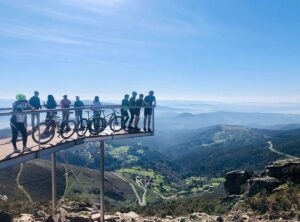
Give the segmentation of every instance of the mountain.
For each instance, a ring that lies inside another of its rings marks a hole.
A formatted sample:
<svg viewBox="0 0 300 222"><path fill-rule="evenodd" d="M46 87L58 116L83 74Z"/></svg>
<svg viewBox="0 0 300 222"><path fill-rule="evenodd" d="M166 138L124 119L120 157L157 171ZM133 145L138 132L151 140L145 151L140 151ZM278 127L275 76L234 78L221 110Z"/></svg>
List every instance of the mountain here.
<svg viewBox="0 0 300 222"><path fill-rule="evenodd" d="M149 138L140 138L120 141L116 140L106 144L105 160L106 158L105 166L107 170L117 171L123 168L130 168L139 167L143 169L151 169L164 176L170 181L178 182L183 179L191 176L206 177L219 177L228 171L243 168L253 170L259 170L267 163L284 157L284 155L275 152L269 149L269 141L271 141L278 151L291 155L300 156L299 148L300 144L300 129L290 130L271 130L251 128L243 126L225 125L217 125L198 129L172 130L166 131L160 130L156 132L156 136ZM57 155L60 161L65 162L60 156L64 153L68 163L80 166L85 166L90 157L97 149L97 145L90 143L77 148L68 150ZM96 154L96 158L86 166L94 169L99 166L99 158Z"/></svg>
<svg viewBox="0 0 300 222"><path fill-rule="evenodd" d="M240 168L256 170L261 169L267 162L279 159L286 156L269 149L269 141L272 141L274 146L278 150L291 155L300 156L299 148L300 144L300 130L272 130L258 129L241 126L223 125L217 125L200 129L180 130L175 130L170 132L160 133L154 138L148 138L144 140L144 146L149 146L149 148L163 153L167 156L169 161L176 165L181 170L177 172L182 176L210 176L217 177L228 171Z"/></svg>
<svg viewBox="0 0 300 222"><path fill-rule="evenodd" d="M216 112L210 112L197 114L186 112L178 114L175 116L171 115L170 117L166 116L163 118L157 118L156 124L158 129L168 130L191 129L197 129L205 127L219 124L228 125L239 125L246 126L254 128L264 128L262 129L270 128L275 125L300 124L300 114L286 114L266 113L252 112L254 113L244 112L234 112L218 111Z"/></svg>
<svg viewBox="0 0 300 222"><path fill-rule="evenodd" d="M1 179L0 191L1 197L7 197L7 200L0 200L0 209L8 209L12 214L16 214L27 211L32 212L39 208L41 208L47 211L49 210L48 206L51 200L51 162L44 160L35 160L24 164L23 166L16 166L2 170L0 170L0 181ZM57 181L57 191L58 199L63 198L69 200L74 200L79 203L88 201L92 203L99 203L99 171L62 164L58 164L56 169ZM110 172L105 172L105 201L107 206L111 209L115 207L126 206L126 204L131 203L135 200L135 195L129 184Z"/></svg>

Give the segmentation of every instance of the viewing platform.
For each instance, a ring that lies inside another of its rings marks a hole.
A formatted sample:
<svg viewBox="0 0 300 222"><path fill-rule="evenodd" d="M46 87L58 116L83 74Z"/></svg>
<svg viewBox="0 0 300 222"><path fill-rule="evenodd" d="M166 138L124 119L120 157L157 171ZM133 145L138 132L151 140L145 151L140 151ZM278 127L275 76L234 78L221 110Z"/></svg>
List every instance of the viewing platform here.
<svg viewBox="0 0 300 222"><path fill-rule="evenodd" d="M22 137L20 134L18 137L17 146L21 153L14 152L14 148L11 141L12 137L10 122L10 118L15 114L20 115L20 113L13 113L11 108L0 108L0 169L22 163L54 153L88 142L102 141L118 139L152 136L154 135L154 107L151 107L152 111L151 122L151 131L142 131L144 122L144 108L141 108L140 120L139 122L140 130L130 129L127 128L129 120L126 122L127 127L122 126L123 119L121 116L121 106L117 105L105 105L96 110L90 106L86 106L83 108L58 109L31 111L22 112L21 114L26 116L27 130L28 134L27 139L27 147L31 150L23 152ZM35 117L35 127L31 126L31 118L34 116L39 116L39 118ZM63 115L68 115L68 124L62 120ZM80 121L77 114L82 112L82 121ZM53 115L49 118L49 114ZM48 112L48 117L46 117Z"/></svg>

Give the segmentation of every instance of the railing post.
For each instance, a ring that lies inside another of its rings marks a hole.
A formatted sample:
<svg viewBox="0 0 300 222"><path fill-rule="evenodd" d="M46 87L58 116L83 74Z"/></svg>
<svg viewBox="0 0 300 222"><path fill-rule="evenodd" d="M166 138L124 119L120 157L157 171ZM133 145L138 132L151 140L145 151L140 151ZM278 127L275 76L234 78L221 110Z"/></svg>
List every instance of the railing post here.
<svg viewBox="0 0 300 222"><path fill-rule="evenodd" d="M52 211L53 217L56 213L56 209L57 197L56 180L56 154L55 152L51 154L52 164Z"/></svg>
<svg viewBox="0 0 300 222"><path fill-rule="evenodd" d="M38 143L39 149L40 150L41 149L40 138L41 134L40 136L40 112L36 113L38 114L37 117L37 121L38 131L39 145ZM31 132L34 133L34 131Z"/></svg>
<svg viewBox="0 0 300 222"><path fill-rule="evenodd" d="M155 113L155 109L153 105L152 110L152 133L154 133L155 129L155 124L154 120L156 119L154 117Z"/></svg>
<svg viewBox="0 0 300 222"><path fill-rule="evenodd" d="M104 140L100 141L100 222L104 222L104 141L102 141Z"/></svg>

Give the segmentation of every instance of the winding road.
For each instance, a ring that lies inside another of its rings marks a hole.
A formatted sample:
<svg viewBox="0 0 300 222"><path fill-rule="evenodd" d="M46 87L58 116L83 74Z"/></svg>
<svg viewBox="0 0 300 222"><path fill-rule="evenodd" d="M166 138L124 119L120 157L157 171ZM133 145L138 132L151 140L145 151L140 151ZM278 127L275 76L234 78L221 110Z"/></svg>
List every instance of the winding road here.
<svg viewBox="0 0 300 222"><path fill-rule="evenodd" d="M143 185L141 182L142 181L136 180L137 185L142 189L144 190L143 197L142 195L142 200L141 204L144 206L148 205L147 204L147 199L146 201L147 194L147 190Z"/></svg>
<svg viewBox="0 0 300 222"><path fill-rule="evenodd" d="M146 198L147 192L146 188L142 187L139 183L138 186L144 190L144 192L141 200L140 195L139 197L138 193L134 185L128 181L120 175L114 172L110 172L120 178L122 180L130 185L138 201L138 204L143 207L144 206L148 205L147 204Z"/></svg>
<svg viewBox="0 0 300 222"><path fill-rule="evenodd" d="M21 177L24 166L24 165L22 162L20 165L20 169L17 176L16 181L18 187L24 194L31 203L33 203L33 201L30 195L20 183L20 177Z"/></svg>
<svg viewBox="0 0 300 222"><path fill-rule="evenodd" d="M268 141L267 144L268 142L268 149L273 152L280 155L284 156L290 159L298 159L298 157L287 154L279 151L275 149L273 144L272 141Z"/></svg>

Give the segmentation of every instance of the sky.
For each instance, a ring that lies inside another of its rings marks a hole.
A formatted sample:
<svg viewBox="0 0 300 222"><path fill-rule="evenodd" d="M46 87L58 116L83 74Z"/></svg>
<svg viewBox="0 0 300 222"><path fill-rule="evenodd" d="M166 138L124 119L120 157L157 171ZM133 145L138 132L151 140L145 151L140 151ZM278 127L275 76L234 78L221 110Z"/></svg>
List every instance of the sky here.
<svg viewBox="0 0 300 222"><path fill-rule="evenodd" d="M300 0L278 0L108 0L0 0L0 98L13 98L17 92L30 96L34 90L39 90L42 98L53 93L58 100L62 95L67 94L72 98L78 94L85 99L92 99L96 94L103 100L120 100L125 93L130 93L134 90L146 94L150 90L154 90L158 100L187 100L237 102L269 102L273 103L284 102L299 103L300 97Z"/></svg>

